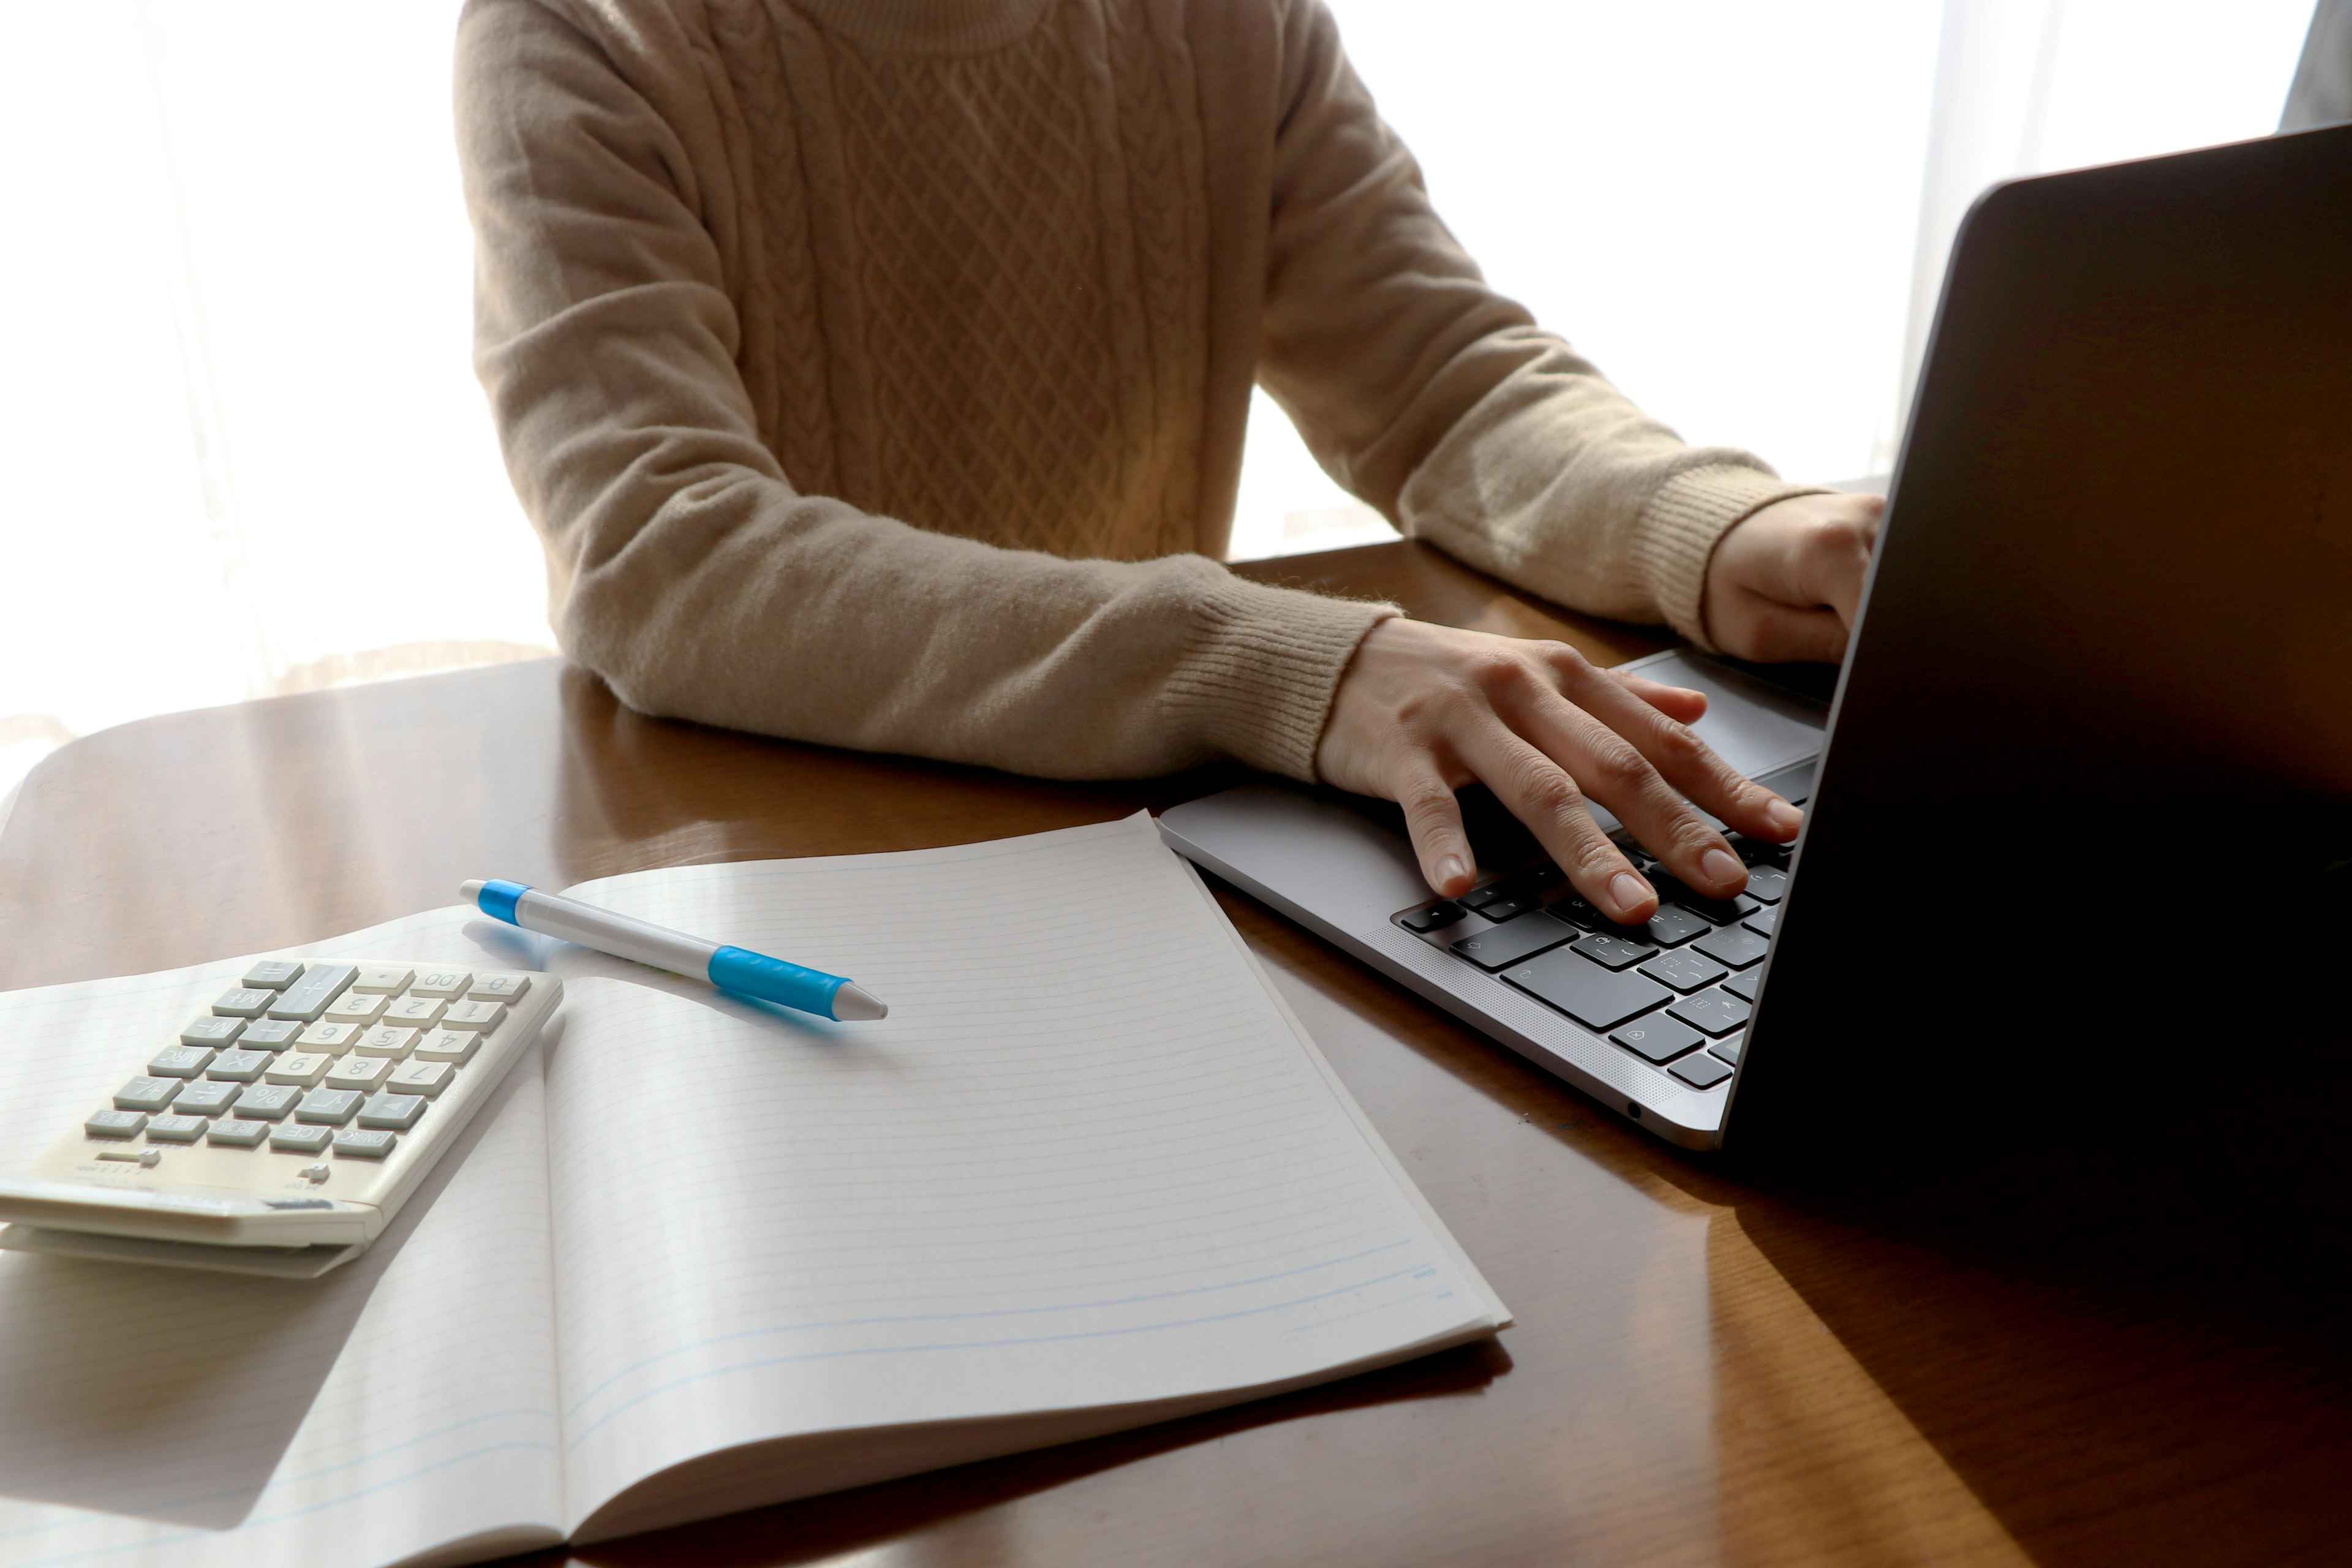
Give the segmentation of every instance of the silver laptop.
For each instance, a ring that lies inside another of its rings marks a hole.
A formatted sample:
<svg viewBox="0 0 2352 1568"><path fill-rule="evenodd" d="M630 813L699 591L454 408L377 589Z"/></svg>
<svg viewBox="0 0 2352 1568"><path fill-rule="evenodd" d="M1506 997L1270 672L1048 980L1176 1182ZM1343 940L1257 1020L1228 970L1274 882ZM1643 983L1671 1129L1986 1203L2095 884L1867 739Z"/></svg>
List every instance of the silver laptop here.
<svg viewBox="0 0 2352 1568"><path fill-rule="evenodd" d="M1393 806L1277 781L1248 784L1168 810L1161 831L1175 849L1660 1136L1695 1149L1985 1126L1997 1114L2065 1121L2100 1115L2124 1086L2158 1072L2237 1073L2352 1014L2352 958L2324 918L2352 860L2352 124L1999 186L1978 203L1958 241L1856 636L1826 704L1783 678L1676 651L1636 667L1711 698L1699 731L1734 763L1808 807L1795 853L1735 840L1752 874L1741 899L1705 900L1660 876L1660 916L1630 930L1601 920L1480 790L1464 793L1481 881L1464 900L1438 900L1422 880Z"/></svg>

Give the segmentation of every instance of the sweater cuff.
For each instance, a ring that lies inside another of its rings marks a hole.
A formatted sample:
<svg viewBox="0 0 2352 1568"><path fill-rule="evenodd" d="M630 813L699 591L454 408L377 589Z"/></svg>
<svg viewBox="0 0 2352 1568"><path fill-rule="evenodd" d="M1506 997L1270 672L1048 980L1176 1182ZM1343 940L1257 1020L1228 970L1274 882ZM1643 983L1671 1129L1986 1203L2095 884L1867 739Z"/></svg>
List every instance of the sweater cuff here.
<svg viewBox="0 0 2352 1568"><path fill-rule="evenodd" d="M1184 731L1245 764L1304 782L1315 782L1314 758L1338 685L1360 643L1374 624L1403 613L1393 604L1349 600L1253 584L1218 567L1193 606L1193 637L1167 689L1175 721Z"/></svg>
<svg viewBox="0 0 2352 1568"><path fill-rule="evenodd" d="M1731 528L1762 508L1796 496L1833 492L1822 486L1789 483L1754 468L1713 464L1676 473L1653 494L1643 508L1637 550L1638 568L1654 603L1671 627L1710 654L1721 651L1705 635L1701 612L1707 568L1717 544Z"/></svg>

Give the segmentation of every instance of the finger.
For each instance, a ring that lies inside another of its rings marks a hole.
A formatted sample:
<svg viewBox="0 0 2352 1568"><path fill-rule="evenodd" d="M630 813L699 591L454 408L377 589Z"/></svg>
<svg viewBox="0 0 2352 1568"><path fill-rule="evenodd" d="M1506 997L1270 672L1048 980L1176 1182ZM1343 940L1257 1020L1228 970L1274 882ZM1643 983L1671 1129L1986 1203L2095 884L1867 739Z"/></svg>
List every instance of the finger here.
<svg viewBox="0 0 2352 1568"><path fill-rule="evenodd" d="M1525 721L1529 738L1563 763L1591 797L1606 806L1683 881L1710 897L1729 898L1745 888L1748 872L1722 836L1643 752L1631 731L1620 731L1557 693L1537 700ZM1654 714L1655 732L1677 732L1701 753L1712 756L1687 731Z"/></svg>
<svg viewBox="0 0 2352 1568"><path fill-rule="evenodd" d="M1456 753L1532 834L1588 901L1621 924L1645 922L1657 910L1657 895L1592 818L1576 779L1555 760L1490 712L1476 718L1451 739Z"/></svg>
<svg viewBox="0 0 2352 1568"><path fill-rule="evenodd" d="M1883 523L1885 503L1882 498L1867 497L1870 504L1864 521L1846 536L1844 546L1832 564L1821 599L1832 608L1844 626L1851 629L1858 616L1860 600L1868 574L1871 558Z"/></svg>
<svg viewBox="0 0 2352 1568"><path fill-rule="evenodd" d="M1425 752L1400 765L1401 776L1391 793L1404 813L1408 834L1426 881L1439 896L1451 899L1468 891L1475 879L1475 862L1467 840L1456 796Z"/></svg>
<svg viewBox="0 0 2352 1568"><path fill-rule="evenodd" d="M1792 805L1733 768L1692 731L1626 693L1616 681L1591 679L1591 672L1571 667L1562 672L1563 703L1572 712L1580 708L1633 746L1669 788L1744 834L1779 843L1793 839L1803 819ZM1686 834L1686 825L1672 812L1653 818L1657 826L1637 820L1590 780L1596 796L1618 814L1643 842L1686 879L1710 892L1727 885L1734 890L1745 885L1746 874L1727 844L1700 820L1705 836L1679 837L1690 858L1687 864L1670 852L1667 843L1651 838L1651 831ZM1712 851L1719 851L1726 859L1695 877Z"/></svg>
<svg viewBox="0 0 2352 1568"><path fill-rule="evenodd" d="M1766 662L1842 662L1848 646L1850 613L1841 609L1795 607L1773 605L1759 607L1750 625L1756 659Z"/></svg>
<svg viewBox="0 0 2352 1568"><path fill-rule="evenodd" d="M1637 674L1611 670L1608 675L1653 707L1685 724L1692 723L1704 717L1709 705L1706 693L1690 689L1667 685Z"/></svg>

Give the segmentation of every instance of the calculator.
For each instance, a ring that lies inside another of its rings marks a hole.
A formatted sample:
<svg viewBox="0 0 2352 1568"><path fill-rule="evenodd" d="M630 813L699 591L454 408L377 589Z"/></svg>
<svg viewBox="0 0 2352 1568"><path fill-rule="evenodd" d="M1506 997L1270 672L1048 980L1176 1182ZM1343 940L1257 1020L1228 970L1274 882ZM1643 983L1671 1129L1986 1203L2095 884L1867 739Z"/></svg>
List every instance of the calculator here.
<svg viewBox="0 0 2352 1568"><path fill-rule="evenodd" d="M126 1047L124 1080L25 1172L0 1178L0 1248L286 1277L313 1277L351 1259L373 1242L539 1034L561 998L561 981L543 973L487 971L395 960L308 963L270 959L226 975L208 1011Z"/></svg>

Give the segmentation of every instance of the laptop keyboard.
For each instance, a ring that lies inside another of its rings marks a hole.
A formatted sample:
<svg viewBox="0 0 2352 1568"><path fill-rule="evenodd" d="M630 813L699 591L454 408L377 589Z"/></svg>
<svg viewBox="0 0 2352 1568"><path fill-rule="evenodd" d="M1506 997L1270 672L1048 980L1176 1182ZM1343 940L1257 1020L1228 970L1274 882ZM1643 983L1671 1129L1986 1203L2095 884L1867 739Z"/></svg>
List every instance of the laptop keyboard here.
<svg viewBox="0 0 2352 1568"><path fill-rule="evenodd" d="M1657 889L1658 912L1641 926L1617 925L1576 892L1555 865L1542 860L1495 879L1457 900L1432 902L1397 913L1394 922L1458 960L1494 974L1691 1089L1718 1088L1733 1076L1787 880L1790 847L1727 834L1727 839L1750 869L1748 889L1731 900L1706 898L1682 883L1622 830L1612 838Z"/></svg>

